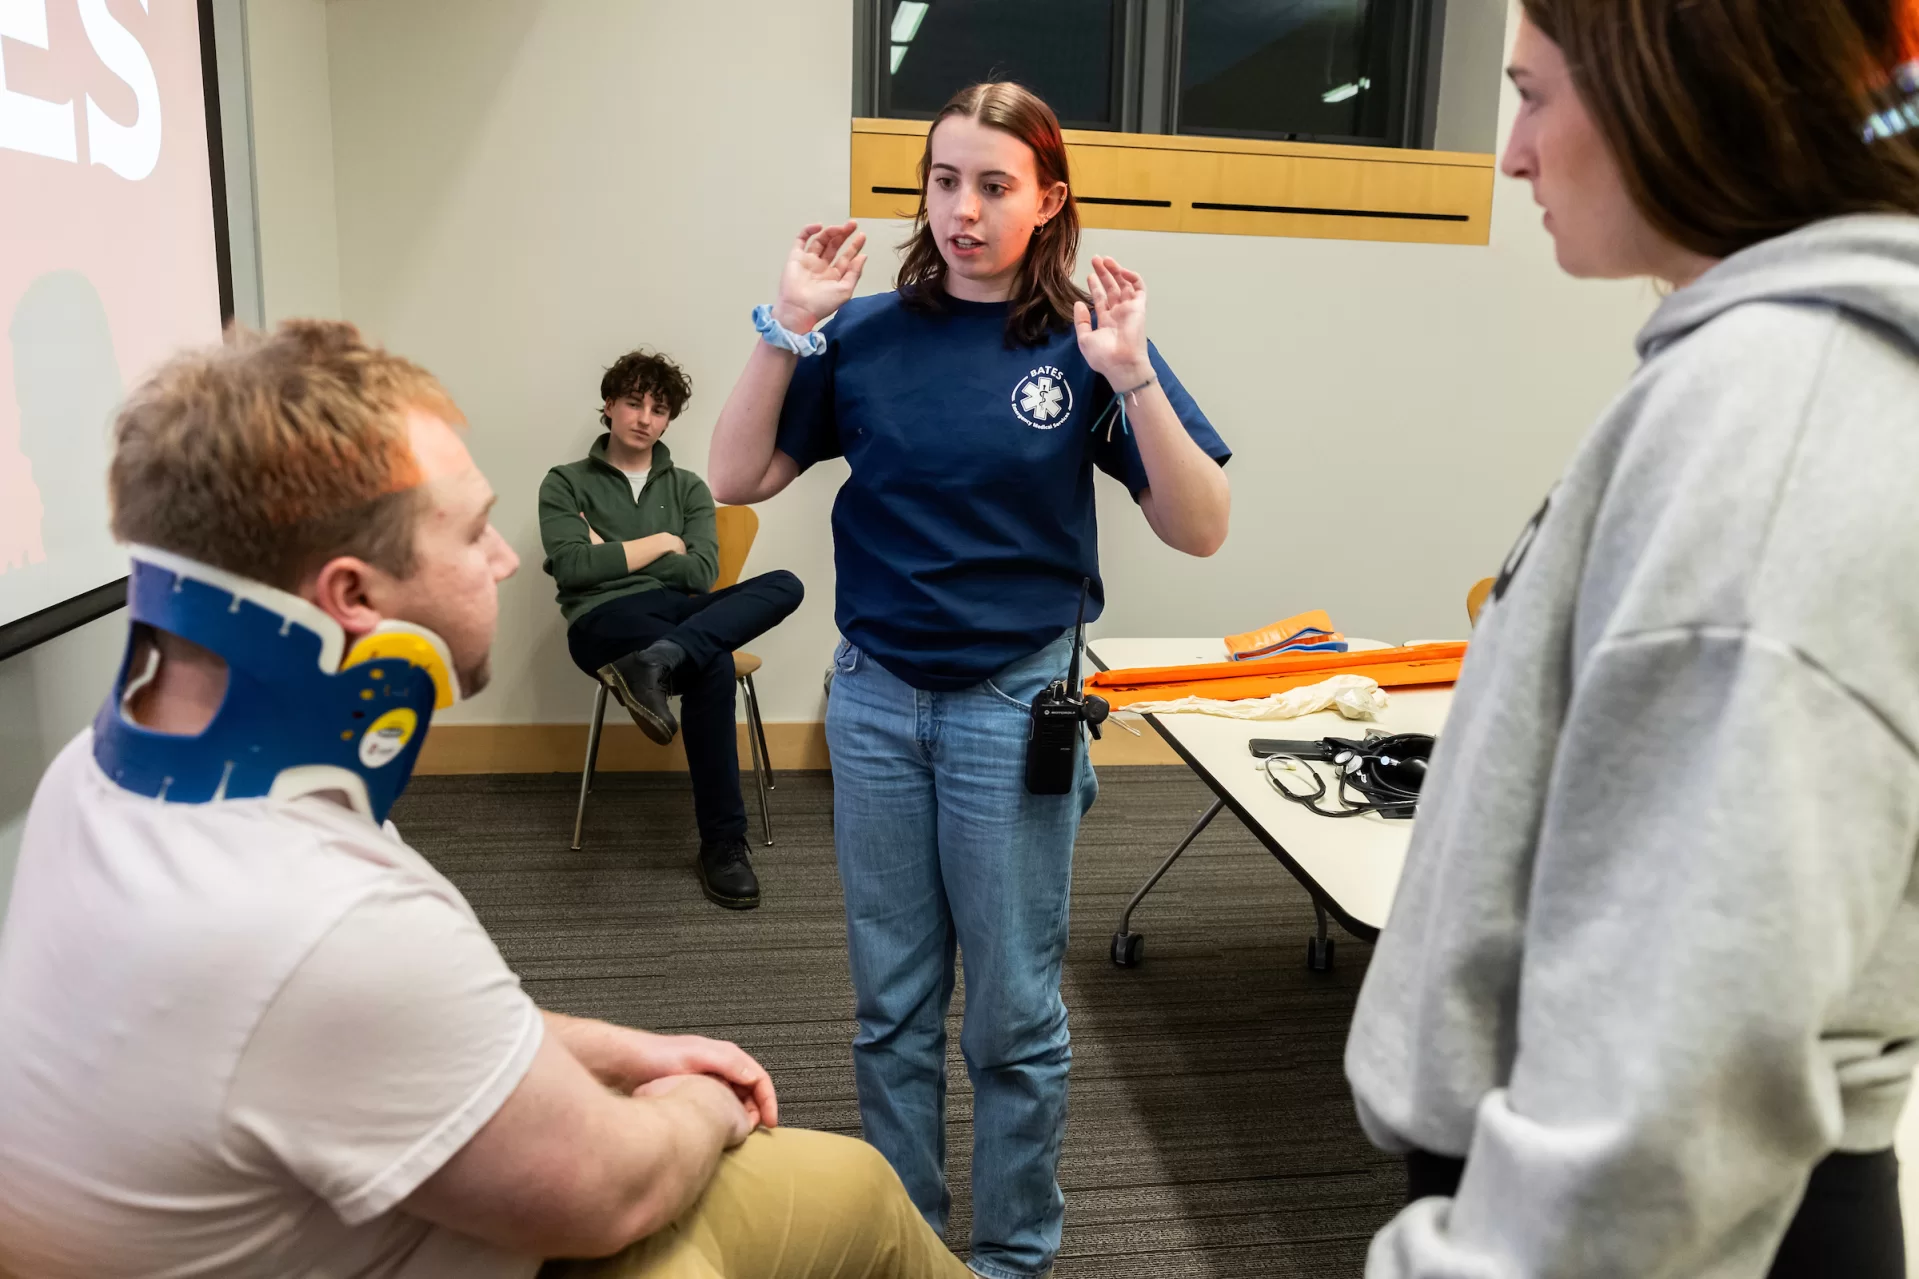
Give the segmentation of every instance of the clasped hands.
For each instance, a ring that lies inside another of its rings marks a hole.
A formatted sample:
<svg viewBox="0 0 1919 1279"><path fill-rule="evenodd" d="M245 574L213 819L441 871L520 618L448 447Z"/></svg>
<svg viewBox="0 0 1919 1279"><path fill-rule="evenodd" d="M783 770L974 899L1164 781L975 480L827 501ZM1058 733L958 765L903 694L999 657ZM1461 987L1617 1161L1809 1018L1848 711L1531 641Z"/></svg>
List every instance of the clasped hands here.
<svg viewBox="0 0 1919 1279"><path fill-rule="evenodd" d="M579 1020L548 1013L547 1023L570 1051L600 1083L615 1091L638 1097L658 1097L691 1087L705 1094L700 1101L717 1105L733 1123L728 1146L736 1145L758 1128L778 1125L778 1099L769 1074L752 1056L734 1044L691 1035L669 1036L600 1022Z"/></svg>

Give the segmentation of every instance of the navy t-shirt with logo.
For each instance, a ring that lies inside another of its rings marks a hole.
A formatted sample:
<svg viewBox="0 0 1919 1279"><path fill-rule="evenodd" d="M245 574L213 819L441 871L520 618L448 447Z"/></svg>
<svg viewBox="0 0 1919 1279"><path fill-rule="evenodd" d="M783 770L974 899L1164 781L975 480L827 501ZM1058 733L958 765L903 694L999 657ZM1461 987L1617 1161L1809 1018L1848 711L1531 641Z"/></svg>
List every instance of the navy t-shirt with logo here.
<svg viewBox="0 0 1919 1279"><path fill-rule="evenodd" d="M945 299L942 315L910 310L894 292L851 300L824 328L827 350L799 361L779 418L777 447L804 468L843 455L851 470L832 511L838 589L836 620L843 635L900 679L925 691L962 689L1037 651L1074 623L1081 579L1093 579L1088 621L1101 612L1093 468L1118 478L1136 498L1149 482L1134 437L1120 427L1112 387L1085 363L1070 327L1031 347L1008 347L1004 335L1007 304ZM1180 421L1200 448L1223 464L1231 454L1155 348L1150 361Z"/></svg>

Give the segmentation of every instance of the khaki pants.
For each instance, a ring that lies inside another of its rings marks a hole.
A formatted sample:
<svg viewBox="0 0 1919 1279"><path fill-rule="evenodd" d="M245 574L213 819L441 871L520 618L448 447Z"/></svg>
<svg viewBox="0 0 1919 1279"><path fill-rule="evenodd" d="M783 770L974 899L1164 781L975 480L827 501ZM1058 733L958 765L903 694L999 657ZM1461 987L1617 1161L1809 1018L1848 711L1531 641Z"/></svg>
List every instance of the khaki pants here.
<svg viewBox="0 0 1919 1279"><path fill-rule="evenodd" d="M944 1245L913 1206L897 1176L879 1153L862 1141L813 1131L783 1128L757 1132L723 1158L705 1193L678 1222L614 1256L596 1261L551 1261L540 1271L543 1279L971 1279L971 1272Z"/></svg>

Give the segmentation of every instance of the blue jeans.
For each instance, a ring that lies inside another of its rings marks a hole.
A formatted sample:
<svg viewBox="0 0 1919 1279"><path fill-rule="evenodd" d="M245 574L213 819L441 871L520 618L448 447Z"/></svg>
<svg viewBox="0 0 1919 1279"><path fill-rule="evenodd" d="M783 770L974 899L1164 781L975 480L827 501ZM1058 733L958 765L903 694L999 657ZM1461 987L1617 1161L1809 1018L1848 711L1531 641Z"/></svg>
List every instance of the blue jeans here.
<svg viewBox="0 0 1919 1279"><path fill-rule="evenodd" d="M972 1268L991 1279L1024 1279L1047 1271L1060 1245L1065 1203L1055 1175L1065 1125L1070 1047L1060 981L1067 938L1072 852L1080 819L1096 797L1097 784L1082 743L1075 795L1034 796L1023 785L1030 701L1047 683L1066 674L1072 641L1068 635L979 684L953 693L913 689L844 640L838 649L826 721L834 780L836 848L845 901L857 1018L854 1061L864 1136L887 1157L931 1226L943 1233L951 1203L945 1181L946 1015L955 986L955 949L963 955L966 994L961 1045L974 1091Z"/></svg>

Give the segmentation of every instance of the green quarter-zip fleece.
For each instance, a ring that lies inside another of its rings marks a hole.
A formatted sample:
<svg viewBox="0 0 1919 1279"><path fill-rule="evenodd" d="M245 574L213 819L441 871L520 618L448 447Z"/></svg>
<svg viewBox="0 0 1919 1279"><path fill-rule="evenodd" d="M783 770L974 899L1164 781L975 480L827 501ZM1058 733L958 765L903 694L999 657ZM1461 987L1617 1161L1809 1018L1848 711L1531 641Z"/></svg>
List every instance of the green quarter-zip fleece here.
<svg viewBox="0 0 1919 1279"><path fill-rule="evenodd" d="M668 587L695 594L710 590L717 577L718 553L714 502L707 484L694 473L675 467L664 442L654 444L650 472L637 500L626 475L607 460L608 435L602 434L584 459L552 468L542 482L539 498L540 531L546 557L542 568L556 581L558 602L569 625L596 607L618 597ZM664 554L636 572L629 572L622 543L660 533L676 534L686 544L686 553ZM604 540L595 544L588 528Z"/></svg>

